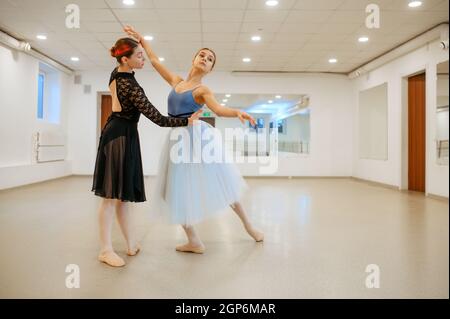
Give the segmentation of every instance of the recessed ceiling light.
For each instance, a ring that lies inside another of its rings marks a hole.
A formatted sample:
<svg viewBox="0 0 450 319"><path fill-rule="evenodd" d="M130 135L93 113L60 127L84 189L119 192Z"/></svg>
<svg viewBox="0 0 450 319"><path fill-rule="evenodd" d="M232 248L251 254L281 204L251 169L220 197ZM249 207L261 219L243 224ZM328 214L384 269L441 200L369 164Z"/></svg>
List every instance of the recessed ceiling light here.
<svg viewBox="0 0 450 319"><path fill-rule="evenodd" d="M229 101L227 100L229 99L223 99L222 102L224 102L224 103Z"/></svg>
<svg viewBox="0 0 450 319"><path fill-rule="evenodd" d="M251 60L251 59L247 57L245 58L243 58L242 61L247 63L252 61Z"/></svg>
<svg viewBox="0 0 450 319"><path fill-rule="evenodd" d="M163 62L164 60L165 62L165 58L163 57L159 57L159 61Z"/></svg>
<svg viewBox="0 0 450 319"><path fill-rule="evenodd" d="M277 6L279 2L275 0L269 0L265 2L266 5L272 7Z"/></svg>
<svg viewBox="0 0 450 319"><path fill-rule="evenodd" d="M252 41L257 42L261 40L261 36L252 36L251 39Z"/></svg>
<svg viewBox="0 0 450 319"><path fill-rule="evenodd" d="M128 5L130 6L135 4L135 1L133 0L124 0L122 1L124 5Z"/></svg>
<svg viewBox="0 0 450 319"><path fill-rule="evenodd" d="M231 94L227 94L225 95L227 98L231 97Z"/></svg>
<svg viewBox="0 0 450 319"><path fill-rule="evenodd" d="M282 96L280 95L276 95L275 98L280 99L281 99Z"/></svg>
<svg viewBox="0 0 450 319"><path fill-rule="evenodd" d="M365 36L363 36L359 38L358 41L361 42L368 42L369 40L369 38Z"/></svg>
<svg viewBox="0 0 450 319"><path fill-rule="evenodd" d="M222 103L219 105L224 106L225 106L225 103Z"/></svg>
<svg viewBox="0 0 450 319"><path fill-rule="evenodd" d="M273 100L268 100L269 105L270 104L273 103Z"/></svg>
<svg viewBox="0 0 450 319"><path fill-rule="evenodd" d="M333 58L332 58L327 61L330 63L337 63L337 59Z"/></svg>
<svg viewBox="0 0 450 319"><path fill-rule="evenodd" d="M47 36L45 35L39 34L41 35L37 35L36 38L42 40L46 40L47 38Z"/></svg>
<svg viewBox="0 0 450 319"><path fill-rule="evenodd" d="M76 62L80 60L79 57L71 57L71 61L75 61Z"/></svg>
<svg viewBox="0 0 450 319"><path fill-rule="evenodd" d="M151 41L154 39L153 36L149 35L145 35L147 36L144 36L144 40Z"/></svg>
<svg viewBox="0 0 450 319"><path fill-rule="evenodd" d="M409 7L413 8L418 7L422 5L422 1L410 1L408 5Z"/></svg>

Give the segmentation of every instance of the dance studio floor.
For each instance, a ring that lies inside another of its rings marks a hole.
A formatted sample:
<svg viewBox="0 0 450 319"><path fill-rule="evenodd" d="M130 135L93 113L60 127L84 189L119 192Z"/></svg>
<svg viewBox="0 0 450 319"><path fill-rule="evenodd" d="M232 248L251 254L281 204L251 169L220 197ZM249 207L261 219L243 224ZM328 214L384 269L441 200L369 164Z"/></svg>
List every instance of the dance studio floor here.
<svg viewBox="0 0 450 319"><path fill-rule="evenodd" d="M0 298L449 298L449 228L448 202L431 198L415 193L402 192L346 178L326 179L309 179L251 178L247 180L250 187L243 202L255 224L265 231L265 243L255 243L247 236L231 209L226 210L223 215L199 225L198 229L207 249L205 254L199 255L175 252L174 247L185 240L180 227L151 222L146 217L148 203L136 204L133 209L137 234L144 250L133 258L125 256L125 244L116 224L113 235L114 246L128 264L122 268L112 268L98 262L97 210L99 199L90 193L91 178L78 176L55 180L0 192ZM67 264L77 264L80 270L80 288L66 289ZM366 288L366 266L375 263L380 271L380 288ZM146 182L148 195L152 181L150 177Z"/></svg>

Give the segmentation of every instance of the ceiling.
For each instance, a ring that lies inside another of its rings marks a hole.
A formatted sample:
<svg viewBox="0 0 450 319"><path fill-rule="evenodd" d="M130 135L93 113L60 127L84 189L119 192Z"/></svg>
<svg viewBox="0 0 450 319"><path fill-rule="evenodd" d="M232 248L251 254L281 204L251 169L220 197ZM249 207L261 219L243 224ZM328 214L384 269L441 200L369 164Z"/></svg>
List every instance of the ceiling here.
<svg viewBox="0 0 450 319"><path fill-rule="evenodd" d="M189 70L193 55L199 48L210 47L217 53L216 70L225 71L335 72L347 73L368 61L442 22L448 22L448 0L424 0L420 8L408 8L408 0L279 0L279 6L272 8L267 7L264 0L135 0L135 5L130 7L123 4L121 0L0 0L0 29L21 40L26 40L37 50L74 70L103 69L110 70L115 64L108 51L117 39L124 36L121 25L130 24L143 34L153 35L154 40L150 42L157 54L165 58L164 62L170 68L181 71ZM71 3L79 4L81 14L81 29L67 29L65 25L65 6ZM378 30L365 28L366 4L377 3L381 10L381 26ZM370 37L368 43L359 43L357 38L363 35ZM261 35L262 41L254 43L249 39L254 35ZM48 40L36 40L36 34L45 34ZM339 61L333 65L327 61L332 57ZM251 57L251 63L242 62L243 57ZM78 62L70 61L73 56L80 57Z"/></svg>

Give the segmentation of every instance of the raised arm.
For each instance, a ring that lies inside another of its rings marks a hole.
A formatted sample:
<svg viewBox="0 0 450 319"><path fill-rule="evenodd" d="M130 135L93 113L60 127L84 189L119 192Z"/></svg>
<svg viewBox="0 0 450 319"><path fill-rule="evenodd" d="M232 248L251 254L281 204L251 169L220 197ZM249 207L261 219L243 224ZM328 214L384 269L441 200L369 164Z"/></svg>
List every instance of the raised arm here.
<svg viewBox="0 0 450 319"><path fill-rule="evenodd" d="M176 127L183 126L192 125L195 120L198 120L202 112L201 108L189 118L178 118L163 116L158 110L148 99L145 94L144 90L140 87L134 87L130 93L129 98L132 103L137 107L140 112L150 120L159 126L164 127Z"/></svg>
<svg viewBox="0 0 450 319"><path fill-rule="evenodd" d="M160 62L159 58L151 48L148 42L144 40L142 36L135 30L130 26L126 26L124 29L125 32L138 40L144 49L152 65L159 74L173 87L181 81L183 80L181 77L173 73L165 66Z"/></svg>
<svg viewBox="0 0 450 319"><path fill-rule="evenodd" d="M247 113L243 111L236 109L231 108L220 105L215 98L213 92L208 88L203 86L198 90L201 90L200 94L208 108L212 110L216 114L221 117L235 117L239 118L242 123L244 124L246 120L249 121L252 126L254 126L256 122L255 122L254 118Z"/></svg>

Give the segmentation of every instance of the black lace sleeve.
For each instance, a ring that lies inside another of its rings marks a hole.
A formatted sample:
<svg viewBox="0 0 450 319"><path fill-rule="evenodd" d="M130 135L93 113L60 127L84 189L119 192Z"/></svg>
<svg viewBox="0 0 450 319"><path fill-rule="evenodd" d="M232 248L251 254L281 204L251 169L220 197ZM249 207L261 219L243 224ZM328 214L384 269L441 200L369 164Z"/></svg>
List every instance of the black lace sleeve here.
<svg viewBox="0 0 450 319"><path fill-rule="evenodd" d="M130 93L129 98L132 103L136 106L138 110L154 123L162 127L171 127L188 126L188 118L176 118L163 116L153 105L146 96L144 91L141 87L137 86L133 86Z"/></svg>
<svg viewBox="0 0 450 319"><path fill-rule="evenodd" d="M117 66L112 72L110 76L109 85L115 80L115 75L117 74L118 70Z"/></svg>

